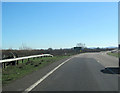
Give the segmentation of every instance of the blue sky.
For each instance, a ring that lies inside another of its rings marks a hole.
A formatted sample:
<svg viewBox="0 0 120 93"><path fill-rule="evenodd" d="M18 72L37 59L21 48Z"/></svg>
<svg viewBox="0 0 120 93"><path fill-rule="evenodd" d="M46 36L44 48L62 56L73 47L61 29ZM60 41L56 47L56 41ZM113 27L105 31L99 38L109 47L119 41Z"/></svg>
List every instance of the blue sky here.
<svg viewBox="0 0 120 93"><path fill-rule="evenodd" d="M99 3L91 2L88 3L84 2L75 2L77 3L69 2L52 2L46 3L42 2L36 3L30 2L32 3L21 3L23 2L15 3L9 2L7 3L3 3L2 6L2 48L18 48L22 46L22 44L23 44L31 48L70 48L76 46L77 43L85 43L87 47L102 47L113 46L117 46L118 42L118 3L116 2L103 2Z"/></svg>

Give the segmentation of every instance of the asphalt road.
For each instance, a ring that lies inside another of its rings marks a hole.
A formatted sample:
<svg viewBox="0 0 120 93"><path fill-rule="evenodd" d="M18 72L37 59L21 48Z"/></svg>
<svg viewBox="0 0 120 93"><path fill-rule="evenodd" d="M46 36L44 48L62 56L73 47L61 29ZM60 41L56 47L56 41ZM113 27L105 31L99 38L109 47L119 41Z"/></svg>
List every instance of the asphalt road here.
<svg viewBox="0 0 120 93"><path fill-rule="evenodd" d="M118 78L119 76L117 71L118 69L118 59L114 57L107 55L106 56L106 52L102 52L98 53L90 53L80 54L73 57L68 60L66 59L56 62L50 65L31 74L26 76L23 78L16 81L12 83L7 86L3 87L3 91L26 91L24 90L29 89L32 91L118 91ZM56 68L58 65L61 65L58 68ZM49 72L54 69L51 73L50 74ZM46 75L48 72L49 74L50 75ZM40 82L38 81L41 80ZM63 62L64 64L62 64ZM66 60L68 61L65 61Z"/></svg>

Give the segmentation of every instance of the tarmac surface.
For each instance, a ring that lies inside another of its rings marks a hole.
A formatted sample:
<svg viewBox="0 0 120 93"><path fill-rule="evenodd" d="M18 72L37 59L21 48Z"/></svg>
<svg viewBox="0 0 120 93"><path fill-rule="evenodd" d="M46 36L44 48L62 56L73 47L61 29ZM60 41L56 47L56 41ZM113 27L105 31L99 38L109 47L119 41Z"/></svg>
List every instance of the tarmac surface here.
<svg viewBox="0 0 120 93"><path fill-rule="evenodd" d="M57 62L55 62L50 65L46 66L46 67L34 72L33 73L15 81L8 85L4 87L3 86L3 91L24 91L27 89L31 91L118 91L118 77L119 79L118 70L118 58L107 55L106 52L101 52L99 53L85 53L73 56L70 58L61 60Z"/></svg>

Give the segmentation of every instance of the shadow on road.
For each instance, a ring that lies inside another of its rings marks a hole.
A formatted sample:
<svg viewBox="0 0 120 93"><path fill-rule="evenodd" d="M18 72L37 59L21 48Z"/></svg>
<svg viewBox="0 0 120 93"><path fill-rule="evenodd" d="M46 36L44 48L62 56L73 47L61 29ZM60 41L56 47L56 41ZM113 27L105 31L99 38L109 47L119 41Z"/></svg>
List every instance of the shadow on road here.
<svg viewBox="0 0 120 93"><path fill-rule="evenodd" d="M105 73L106 74L120 74L120 68L118 67L106 67L106 68L101 70L101 72Z"/></svg>

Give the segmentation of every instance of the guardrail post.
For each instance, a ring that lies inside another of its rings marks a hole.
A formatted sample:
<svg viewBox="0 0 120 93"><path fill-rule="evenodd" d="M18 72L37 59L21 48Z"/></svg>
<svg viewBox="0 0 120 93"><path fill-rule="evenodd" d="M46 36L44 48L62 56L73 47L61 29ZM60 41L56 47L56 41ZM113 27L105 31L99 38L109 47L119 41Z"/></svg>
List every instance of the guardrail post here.
<svg viewBox="0 0 120 93"><path fill-rule="evenodd" d="M3 62L3 68L7 67L6 66L5 62L4 64Z"/></svg>
<svg viewBox="0 0 120 93"><path fill-rule="evenodd" d="M18 64L18 59L16 62L17 66Z"/></svg>
<svg viewBox="0 0 120 93"><path fill-rule="evenodd" d="M16 65L16 61L12 61L12 65Z"/></svg>
<svg viewBox="0 0 120 93"><path fill-rule="evenodd" d="M0 68L2 68L2 63L0 63Z"/></svg>
<svg viewBox="0 0 120 93"><path fill-rule="evenodd" d="M0 68L2 68L2 63L0 63Z"/></svg>
<svg viewBox="0 0 120 93"><path fill-rule="evenodd" d="M30 60L28 57L28 62Z"/></svg>
<svg viewBox="0 0 120 93"><path fill-rule="evenodd" d="M22 58L22 62L23 64L23 60Z"/></svg>

